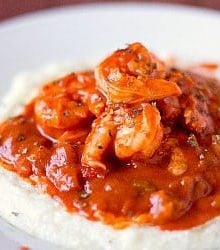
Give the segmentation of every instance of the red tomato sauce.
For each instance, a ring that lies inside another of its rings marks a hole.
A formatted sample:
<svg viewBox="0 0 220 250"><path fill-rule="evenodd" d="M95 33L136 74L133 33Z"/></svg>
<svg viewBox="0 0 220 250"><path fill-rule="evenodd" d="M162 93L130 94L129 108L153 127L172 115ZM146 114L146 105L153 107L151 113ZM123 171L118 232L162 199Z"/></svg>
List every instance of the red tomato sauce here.
<svg viewBox="0 0 220 250"><path fill-rule="evenodd" d="M146 159L142 157L136 157L125 160L118 159L112 151L107 152L103 160L109 168L108 174L98 177L82 175L81 157L86 138L91 129L91 125L94 120L104 109L105 99L95 88L95 80L92 72L73 74L46 85L32 102L26 106L23 113L16 117L9 118L0 125L0 162L5 168L16 173L30 183L60 202L71 213L77 213L91 220L100 220L117 228L123 228L133 223L160 226L161 229L177 230L188 229L202 224L220 215L220 89L216 80L202 77L175 69L170 69L167 73L166 78L176 82L182 91L182 95L178 97L170 97L154 102L161 114L164 133L163 139L161 144L152 157ZM187 124L183 122L184 114L191 114ZM46 120L46 124L40 119L37 112L41 112L41 118Z"/></svg>

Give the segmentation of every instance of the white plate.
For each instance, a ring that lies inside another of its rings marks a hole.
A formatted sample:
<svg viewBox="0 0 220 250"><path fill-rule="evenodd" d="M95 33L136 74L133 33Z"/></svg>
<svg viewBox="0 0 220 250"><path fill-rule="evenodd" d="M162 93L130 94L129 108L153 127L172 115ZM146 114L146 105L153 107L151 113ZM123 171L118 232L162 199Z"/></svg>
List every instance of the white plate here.
<svg viewBox="0 0 220 250"><path fill-rule="evenodd" d="M11 20L0 25L0 93L2 94L9 88L11 80L16 73L23 71L30 71L52 62L60 63L68 61L72 61L84 58L98 58L115 49L131 42L138 41L148 44L150 48L156 52L174 55L184 59L197 60L220 61L220 14L217 12L200 9L166 5L138 4L103 4L101 5L79 6L40 12ZM27 245L34 249L55 249L52 246L31 237L0 221L0 244L1 248L6 250L17 249L22 245Z"/></svg>

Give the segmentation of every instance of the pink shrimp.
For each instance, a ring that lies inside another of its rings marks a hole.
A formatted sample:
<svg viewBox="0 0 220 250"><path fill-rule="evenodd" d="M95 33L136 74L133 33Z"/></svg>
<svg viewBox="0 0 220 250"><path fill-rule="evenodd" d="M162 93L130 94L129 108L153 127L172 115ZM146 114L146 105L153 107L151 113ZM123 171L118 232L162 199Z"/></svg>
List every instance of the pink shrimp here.
<svg viewBox="0 0 220 250"><path fill-rule="evenodd" d="M103 162L103 155L109 147L109 146L116 131L116 126L111 113L104 113L102 116L96 119L92 126L92 129L85 142L85 145L84 150L82 156L81 163L83 167L82 171L85 176L89 172L97 172L100 174L99 175L104 172L106 172L107 168L105 164ZM88 171L86 170L91 169Z"/></svg>
<svg viewBox="0 0 220 250"><path fill-rule="evenodd" d="M111 55L100 64L98 66L95 71L95 75L98 89L104 94L109 102L118 103L122 102L128 104L142 102L148 102L154 100L161 99L165 97L178 95L181 93L180 89L175 82L164 80L165 70L164 64L153 55L140 43L135 43L128 46L126 49L118 50Z"/></svg>
<svg viewBox="0 0 220 250"><path fill-rule="evenodd" d="M133 155L140 154L147 158L152 156L160 144L163 136L163 130L160 124L160 115L157 109L153 106L149 104L142 104L134 108L124 108L122 107L118 109L109 111L93 123L93 128L86 140L81 162L84 167L83 171L87 176L89 168L93 169L89 172L96 172L100 175L100 173L107 172L107 167L103 161L103 156L108 150L112 144L116 155L119 159L126 159L132 157Z"/></svg>
<svg viewBox="0 0 220 250"><path fill-rule="evenodd" d="M96 90L95 80L93 74L90 72L84 72L86 73L71 74L65 77L51 83L46 84L41 92L39 97L35 100L35 109L36 119L41 126L59 129L68 129L89 120L93 115L97 116L104 110L105 106L105 102L104 98L101 93Z"/></svg>
<svg viewBox="0 0 220 250"><path fill-rule="evenodd" d="M138 108L133 108L131 113L126 115L123 123L118 129L115 140L115 153L118 158L123 159L131 157L137 153L141 153L147 158L151 157L160 144L162 140L163 136L163 130L160 124L160 115L158 110L153 106L149 104L143 104Z"/></svg>

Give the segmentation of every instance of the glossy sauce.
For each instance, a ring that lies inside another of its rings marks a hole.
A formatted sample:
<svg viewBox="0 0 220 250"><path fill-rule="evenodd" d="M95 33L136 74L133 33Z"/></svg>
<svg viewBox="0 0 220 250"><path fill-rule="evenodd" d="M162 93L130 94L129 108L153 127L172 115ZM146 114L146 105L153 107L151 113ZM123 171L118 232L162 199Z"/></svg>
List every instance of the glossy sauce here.
<svg viewBox="0 0 220 250"><path fill-rule="evenodd" d="M185 73L172 69L167 74L167 78L174 79L183 91L182 95L176 99L171 97L154 103L160 110L164 132L163 140L156 152L150 159L139 157L121 161L117 158L112 151L108 151L104 160L110 170L106 175L99 178L82 176L81 158L85 140L90 130L93 121L103 109L103 102L104 98L95 88L88 90L87 85L75 83L80 91L96 94L94 113L87 109L86 113L82 107L87 101L72 98L72 92L67 95L65 90L65 98L60 101L75 104L80 108L77 119L80 117L79 122L70 123L66 117L72 114L64 104L67 110L59 109L65 117L62 123L50 119L50 111L46 110L47 126L43 126L40 120L36 118L36 104L41 97L49 102L58 101L54 99L45 98L47 91L47 87L26 107L21 115L7 120L0 125L0 156L1 164L7 169L16 173L64 205L69 212L76 212L91 220L100 220L117 228L123 228L133 223L152 225L159 225L161 229L178 230L191 228L202 224L220 214L220 101L219 97L220 91L216 81ZM69 88L69 84L85 76L89 84L94 84L94 78L93 73L88 72L77 75L71 75L50 84L58 85L54 98L62 89ZM194 112L194 116L187 127L183 122L183 110L187 108L192 109L197 105L203 106L203 102L208 104L209 114L204 106L200 113ZM50 128L50 122L56 123L56 128ZM179 166L171 165L173 160Z"/></svg>

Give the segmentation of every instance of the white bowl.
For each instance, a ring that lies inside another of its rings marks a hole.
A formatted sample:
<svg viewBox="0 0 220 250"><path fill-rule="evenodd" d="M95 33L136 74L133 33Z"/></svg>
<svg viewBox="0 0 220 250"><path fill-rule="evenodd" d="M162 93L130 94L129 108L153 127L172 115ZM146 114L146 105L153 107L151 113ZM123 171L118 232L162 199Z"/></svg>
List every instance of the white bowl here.
<svg viewBox="0 0 220 250"><path fill-rule="evenodd" d="M169 55L174 55L184 60L197 61L220 61L220 16L219 12L202 9L183 7L172 5L143 4L99 4L78 6L39 12L10 20L0 24L0 91L1 95L5 93L10 86L12 79L18 72L25 71L30 71L36 68L40 68L47 64L54 63L58 63L94 58L99 58L110 52L131 42L138 41L148 44L151 49L157 53ZM1 220L0 225L0 241L1 249L17 249L22 245L27 245L34 249L56 249L52 246L31 237L24 233L19 231Z"/></svg>

